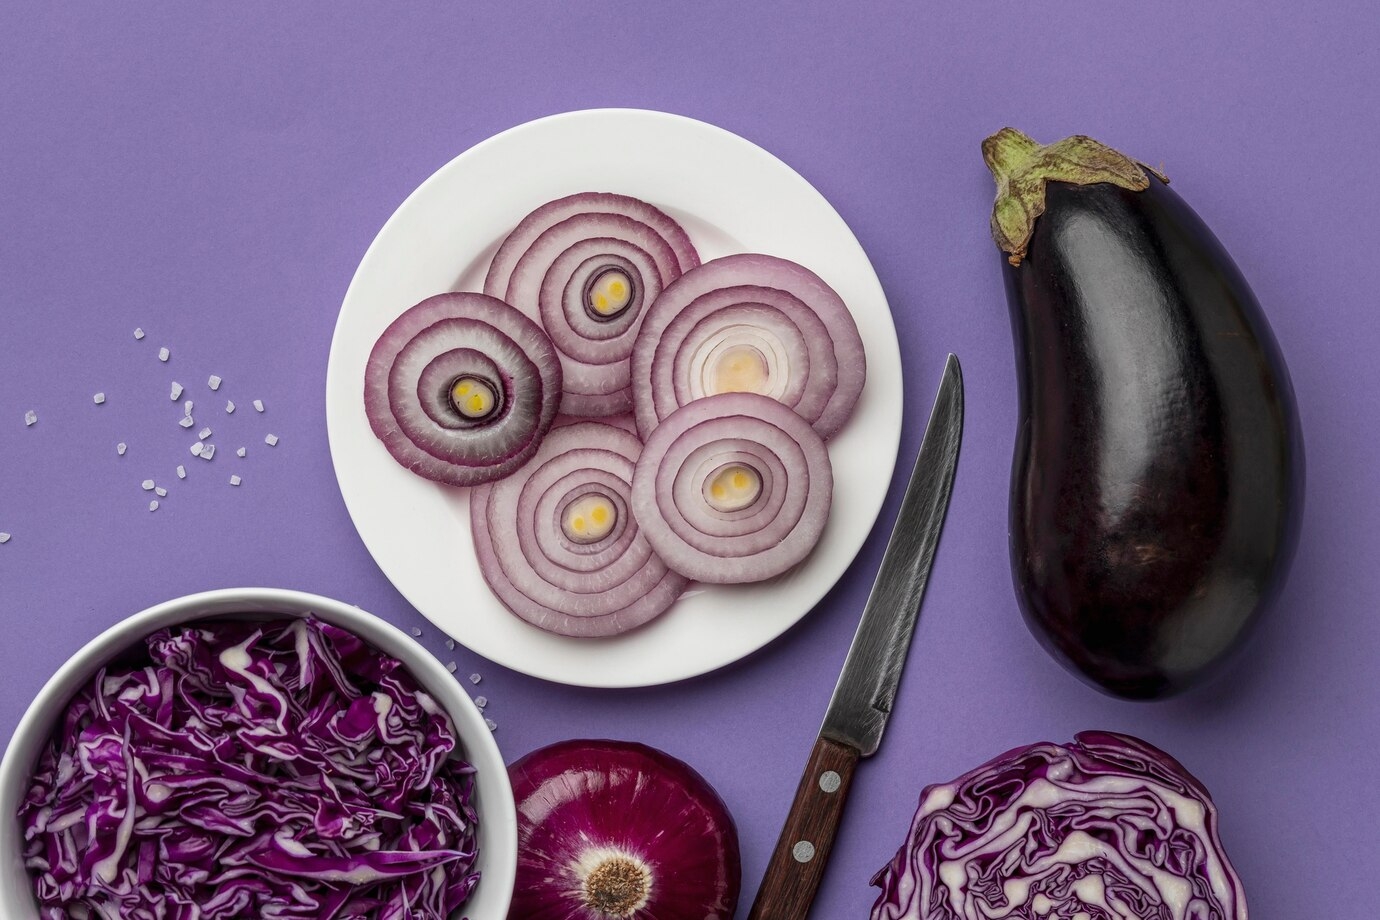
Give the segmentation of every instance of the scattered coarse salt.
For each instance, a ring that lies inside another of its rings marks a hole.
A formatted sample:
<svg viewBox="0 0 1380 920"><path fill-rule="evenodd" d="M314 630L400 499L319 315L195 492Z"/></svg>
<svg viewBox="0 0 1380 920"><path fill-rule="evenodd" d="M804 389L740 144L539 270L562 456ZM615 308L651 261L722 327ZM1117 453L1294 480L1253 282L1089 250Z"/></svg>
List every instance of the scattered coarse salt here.
<svg viewBox="0 0 1380 920"><path fill-rule="evenodd" d="M455 641L450 638L446 638L445 643L447 649L452 650L455 648Z"/></svg>
<svg viewBox="0 0 1380 920"><path fill-rule="evenodd" d="M171 401L178 401L181 397L184 391L183 386L174 380L171 385Z"/></svg>
<svg viewBox="0 0 1380 920"><path fill-rule="evenodd" d="M253 402L253 406L257 412L261 413L265 411L263 401L259 399L255 399Z"/></svg>
<svg viewBox="0 0 1380 920"><path fill-rule="evenodd" d="M151 479L145 479L142 484L142 489L145 491L152 491L155 487L155 482Z"/></svg>
<svg viewBox="0 0 1380 920"><path fill-rule="evenodd" d="M195 456L200 456L203 452L206 445L199 441L192 444L189 451Z"/></svg>
<svg viewBox="0 0 1380 920"><path fill-rule="evenodd" d="M238 457L243 458L247 456L247 448L242 446L237 449L236 453Z"/></svg>
<svg viewBox="0 0 1380 920"><path fill-rule="evenodd" d="M205 440L212 435L212 429L209 427L205 427L198 432L198 438L201 440Z"/></svg>
<svg viewBox="0 0 1380 920"><path fill-rule="evenodd" d="M190 429L195 423L193 417L189 416L184 416L178 423L181 427Z"/></svg>
<svg viewBox="0 0 1380 920"><path fill-rule="evenodd" d="M455 661L449 661L446 666L449 672L453 674L456 672L458 666Z"/></svg>
<svg viewBox="0 0 1380 920"><path fill-rule="evenodd" d="M242 481L241 477L237 475L232 475L229 480L230 485L235 486L239 486Z"/></svg>
<svg viewBox="0 0 1380 920"><path fill-rule="evenodd" d="M472 684L480 684L482 677L477 673L472 673L469 678Z"/></svg>
<svg viewBox="0 0 1380 920"><path fill-rule="evenodd" d="M161 497L166 497L168 493L166 489L162 487L155 487L155 494Z"/></svg>
<svg viewBox="0 0 1380 920"><path fill-rule="evenodd" d="M0 532L0 544L4 544L10 541L11 537L11 534L6 532Z"/></svg>
<svg viewBox="0 0 1380 920"><path fill-rule="evenodd" d="M170 357L170 352L168 348L162 347L159 351L158 356L159 360L166 363Z"/></svg>
<svg viewBox="0 0 1380 920"><path fill-rule="evenodd" d="M187 474L186 475L186 470L184 465L178 465L176 469L176 473L179 479L185 479Z"/></svg>
<svg viewBox="0 0 1380 920"><path fill-rule="evenodd" d="M496 730L498 726L496 722L489 718L485 718L484 722L487 728L492 732Z"/></svg>
<svg viewBox="0 0 1380 920"><path fill-rule="evenodd" d="M265 439L266 444L272 447L276 446L279 442L279 438L274 434L268 434Z"/></svg>
<svg viewBox="0 0 1380 920"><path fill-rule="evenodd" d="M208 387L214 391L218 390L222 382L222 377L213 374L208 379Z"/></svg>
<svg viewBox="0 0 1380 920"><path fill-rule="evenodd" d="M423 631L419 628L414 626L410 630L411 634L415 637L421 637Z"/></svg>
<svg viewBox="0 0 1380 920"><path fill-rule="evenodd" d="M127 449L127 445L123 442L118 443L116 448L117 454L121 456L125 455Z"/></svg>
<svg viewBox="0 0 1380 920"><path fill-rule="evenodd" d="M104 392L99 392L93 395L93 401L96 405L100 405L104 404L106 400L106 396Z"/></svg>
<svg viewBox="0 0 1380 920"><path fill-rule="evenodd" d="M151 500L149 504L149 511L153 512L159 509L159 502L156 500Z"/></svg>
<svg viewBox="0 0 1380 920"><path fill-rule="evenodd" d="M188 399L184 403L184 415L189 417L192 415L194 404L193 400Z"/></svg>
<svg viewBox="0 0 1380 920"><path fill-rule="evenodd" d="M233 401L227 401L225 410L227 414L232 414L235 410L235 405Z"/></svg>
<svg viewBox="0 0 1380 920"><path fill-rule="evenodd" d="M200 456L203 460L211 461L215 452L215 444L205 443Z"/></svg>
<svg viewBox="0 0 1380 920"><path fill-rule="evenodd" d="M133 335L136 340L141 340L146 336L142 328L135 328Z"/></svg>
<svg viewBox="0 0 1380 920"><path fill-rule="evenodd" d="M487 706L488 702L487 697L481 695L474 698L475 705L482 710Z"/></svg>
<svg viewBox="0 0 1380 920"><path fill-rule="evenodd" d="M29 410L25 412L24 420L26 427L34 425L38 419L37 413L33 410Z"/></svg>

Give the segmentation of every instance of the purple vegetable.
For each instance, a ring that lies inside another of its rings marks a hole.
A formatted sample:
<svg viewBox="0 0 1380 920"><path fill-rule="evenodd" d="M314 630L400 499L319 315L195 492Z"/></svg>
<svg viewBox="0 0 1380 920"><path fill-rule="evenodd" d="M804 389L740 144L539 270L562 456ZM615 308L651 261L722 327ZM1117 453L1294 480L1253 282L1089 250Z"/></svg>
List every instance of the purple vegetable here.
<svg viewBox="0 0 1380 920"><path fill-rule="evenodd" d="M619 426L584 420L553 429L532 461L515 475L470 493L471 523L480 570L495 595L516 615L542 629L573 637L610 636L638 627L666 610L678 598L687 580L669 569L655 553L631 511L630 496L634 465L643 447L635 435Z"/></svg>
<svg viewBox="0 0 1380 920"><path fill-rule="evenodd" d="M695 400L666 417L653 432L644 447L633 477L632 510L648 540L668 567L696 581L720 583L760 581L782 573L805 558L820 539L829 514L833 488L832 471L827 448L806 420L776 400L751 393L727 393Z"/></svg>
<svg viewBox="0 0 1380 920"><path fill-rule="evenodd" d="M426 478L457 486L475 485L506 476L531 458L555 418L562 387L561 363L549 338L534 322L500 300L477 293L448 293L428 298L399 316L375 343L365 371L365 406L372 430L399 463Z"/></svg>
<svg viewBox="0 0 1380 920"><path fill-rule="evenodd" d="M160 631L148 637L142 661L106 667L74 698L40 761L18 816L26 839L24 853L44 920L72 917L197 920L364 918L371 920L446 920L478 883L473 769L459 758L456 733L446 714L399 663L335 626L309 619L263 623L220 620Z"/></svg>
<svg viewBox="0 0 1380 920"><path fill-rule="evenodd" d="M737 254L710 261L690 271L668 287L650 308L639 332L632 358L633 391L638 429L645 440L665 417L692 400L725 392L749 392L771 397L797 411L825 440L837 432L848 419L860 395L866 376L866 357L854 319L839 295L812 271L787 260L760 254Z"/></svg>
<svg viewBox="0 0 1380 920"><path fill-rule="evenodd" d="M560 410L568 415L605 416L630 410L629 359L646 310L666 285L700 261L686 233L673 219L650 204L627 196L603 193L581 193L547 203L524 218L498 249L485 280L484 291L509 303L542 324L561 353L565 391Z"/></svg>
<svg viewBox="0 0 1380 920"><path fill-rule="evenodd" d="M1118 920L1130 917L1158 920L1247 920L1247 909L1241 883L1223 851L1217 829L1217 812L1205 788L1173 758L1143 741L1115 733L1083 732L1068 747L1042 743L1014 749L950 783L926 787L905 845L873 881L883 891L872 911L872 920L1071 920Z"/></svg>
<svg viewBox="0 0 1380 920"><path fill-rule="evenodd" d="M509 767L517 807L519 850L516 882L509 920L731 920L738 900L741 870L736 827L723 801L704 779L683 761L641 744L611 741L566 741L535 751Z"/></svg>

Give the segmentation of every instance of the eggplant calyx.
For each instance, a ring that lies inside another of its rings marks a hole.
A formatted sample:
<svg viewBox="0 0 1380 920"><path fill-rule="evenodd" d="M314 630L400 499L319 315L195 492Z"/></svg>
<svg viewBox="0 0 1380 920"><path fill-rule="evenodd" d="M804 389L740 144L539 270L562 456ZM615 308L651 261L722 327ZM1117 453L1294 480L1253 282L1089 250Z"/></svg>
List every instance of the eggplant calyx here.
<svg viewBox="0 0 1380 920"><path fill-rule="evenodd" d="M1034 230L1035 221L1045 212L1045 190L1049 180L1079 185L1107 183L1133 191L1144 191L1150 183L1146 168L1127 156L1087 136L1074 135L1047 145L1041 145L1020 131L1006 126L982 142L983 157L996 182L997 190L991 221L993 237L1013 266L1018 266L1024 258Z"/></svg>

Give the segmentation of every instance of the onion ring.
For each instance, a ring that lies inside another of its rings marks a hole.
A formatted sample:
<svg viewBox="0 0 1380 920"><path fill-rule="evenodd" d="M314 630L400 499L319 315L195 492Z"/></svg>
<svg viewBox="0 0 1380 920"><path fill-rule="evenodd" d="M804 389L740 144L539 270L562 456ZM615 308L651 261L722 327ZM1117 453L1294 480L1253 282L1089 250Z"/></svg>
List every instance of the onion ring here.
<svg viewBox="0 0 1380 920"><path fill-rule="evenodd" d="M471 491L471 525L481 572L493 592L513 614L544 630L572 637L607 637L630 630L663 613L679 596L688 581L666 567L653 550L632 510L631 479L642 446L635 435L621 427L583 420L552 429L533 459L515 475ZM587 506L611 516L582 543L571 540L567 527L585 525L571 516Z"/></svg>
<svg viewBox="0 0 1380 920"><path fill-rule="evenodd" d="M366 366L364 386L365 408L372 430L401 465L426 478L456 486L472 486L503 478L521 466L535 453L555 418L562 386L560 359L548 336L535 323L502 301L479 293L447 293L428 298L397 317L375 343ZM477 412L462 411L455 403L454 387L471 378L480 392Z"/></svg>
<svg viewBox="0 0 1380 920"><path fill-rule="evenodd" d="M751 393L724 393L693 401L665 417L648 438L633 475L632 511L653 549L669 567L694 580L711 583L738 583L764 580L783 573L807 557L821 537L828 518L833 490L832 470L825 443L805 419L775 399ZM713 507L714 482L708 478L730 468L743 474L752 503L740 508L730 501L722 508Z"/></svg>

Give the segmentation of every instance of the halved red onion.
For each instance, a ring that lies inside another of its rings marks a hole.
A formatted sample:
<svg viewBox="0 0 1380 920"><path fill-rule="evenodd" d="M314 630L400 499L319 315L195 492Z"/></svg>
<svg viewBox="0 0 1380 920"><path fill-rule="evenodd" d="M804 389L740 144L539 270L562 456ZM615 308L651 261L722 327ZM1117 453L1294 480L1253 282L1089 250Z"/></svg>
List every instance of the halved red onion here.
<svg viewBox="0 0 1380 920"><path fill-rule="evenodd" d="M481 572L496 596L514 614L540 628L563 635L579 637L611 636L638 627L666 610L681 594L687 579L669 570L652 549L630 504L634 465L643 447L635 435L624 428L599 422L584 421L558 426L549 433L532 461L513 476L471 491L471 524Z"/></svg>
<svg viewBox="0 0 1380 920"><path fill-rule="evenodd" d="M644 440L670 413L693 400L720 393L749 392L770 397L790 407L812 424L822 439L834 435L850 417L866 378L866 354L853 317L838 294L814 273L792 261L751 252L715 259L685 273L661 293L644 317L634 347L631 364L636 420Z"/></svg>
<svg viewBox="0 0 1380 920"><path fill-rule="evenodd" d="M695 400L667 415L648 438L633 475L632 510L645 535L666 565L692 579L703 582L734 583L761 581L786 571L809 555L823 533L832 502L833 478L827 447L808 421L778 401L755 393L726 393Z"/></svg>
<svg viewBox="0 0 1380 920"><path fill-rule="evenodd" d="M583 193L550 202L530 214L511 232L495 255L485 280L485 292L508 302L542 324L561 353L565 392L561 411L573 415L604 416L628 411L633 403L629 383L629 361L637 333L648 308L665 286L700 261L686 233L672 218L650 204L628 196L603 193Z"/></svg>
<svg viewBox="0 0 1380 920"><path fill-rule="evenodd" d="M499 299L476 293L447 293L428 298L400 315L376 341L365 369L365 409L373 431L400 464L426 478L457 486L472 486L505 477L531 458L555 419L562 387L561 361L547 334L527 317Z"/></svg>

